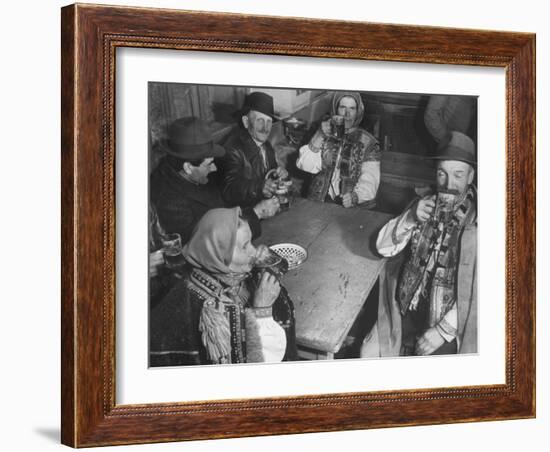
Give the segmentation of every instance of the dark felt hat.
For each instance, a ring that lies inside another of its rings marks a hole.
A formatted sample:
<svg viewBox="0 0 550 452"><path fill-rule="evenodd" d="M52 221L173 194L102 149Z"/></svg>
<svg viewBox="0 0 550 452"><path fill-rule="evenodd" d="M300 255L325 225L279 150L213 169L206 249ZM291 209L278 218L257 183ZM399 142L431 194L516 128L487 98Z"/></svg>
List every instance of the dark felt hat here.
<svg viewBox="0 0 550 452"><path fill-rule="evenodd" d="M441 143L438 148L437 155L429 158L433 160L452 160L464 162L476 167L476 160L475 145L472 139L463 133L456 131L452 131L446 140Z"/></svg>
<svg viewBox="0 0 550 452"><path fill-rule="evenodd" d="M168 136L164 148L167 153L179 158L186 160L197 160L212 157L220 157L224 155L225 151L223 147L213 142L213 133L207 122L195 117L184 117L176 120L169 125L168 130Z"/></svg>
<svg viewBox="0 0 550 452"><path fill-rule="evenodd" d="M271 117L275 121L279 119L274 113L274 102L272 96L263 92L257 91L247 95L240 113L242 115L246 115L252 110L257 111Z"/></svg>

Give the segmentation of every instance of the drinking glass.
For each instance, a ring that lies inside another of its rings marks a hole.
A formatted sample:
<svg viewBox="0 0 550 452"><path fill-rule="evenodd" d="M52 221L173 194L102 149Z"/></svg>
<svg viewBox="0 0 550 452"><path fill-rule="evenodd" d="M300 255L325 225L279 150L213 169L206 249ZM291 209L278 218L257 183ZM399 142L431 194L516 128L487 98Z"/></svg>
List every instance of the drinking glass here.
<svg viewBox="0 0 550 452"><path fill-rule="evenodd" d="M166 263L169 268L174 268L179 266L183 263L182 246L181 236L177 233L171 233L169 234L165 234L162 238L163 251L165 258Z"/></svg>
<svg viewBox="0 0 550 452"><path fill-rule="evenodd" d="M338 115L333 115L331 121L332 129L332 133L335 137L340 139L344 138L345 132L345 125L344 116Z"/></svg>

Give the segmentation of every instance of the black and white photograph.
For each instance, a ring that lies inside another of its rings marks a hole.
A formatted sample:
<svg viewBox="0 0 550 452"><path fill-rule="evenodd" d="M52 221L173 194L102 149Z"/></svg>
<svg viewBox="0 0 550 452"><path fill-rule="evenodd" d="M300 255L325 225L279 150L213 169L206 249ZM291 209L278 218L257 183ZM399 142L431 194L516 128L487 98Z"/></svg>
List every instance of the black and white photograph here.
<svg viewBox="0 0 550 452"><path fill-rule="evenodd" d="M477 169L478 97L469 95L351 91L148 82L149 210L149 367L400 357L477 353Z"/></svg>

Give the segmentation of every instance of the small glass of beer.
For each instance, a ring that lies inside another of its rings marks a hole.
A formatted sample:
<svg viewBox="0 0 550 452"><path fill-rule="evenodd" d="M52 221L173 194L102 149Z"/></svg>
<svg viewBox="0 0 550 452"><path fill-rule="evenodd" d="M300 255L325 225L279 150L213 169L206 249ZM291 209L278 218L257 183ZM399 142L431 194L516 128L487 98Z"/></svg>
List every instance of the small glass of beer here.
<svg viewBox="0 0 550 452"><path fill-rule="evenodd" d="M345 132L345 125L344 116L338 115L334 115L331 119L332 130L332 134L337 138L341 139L344 138Z"/></svg>
<svg viewBox="0 0 550 452"><path fill-rule="evenodd" d="M172 269L176 268L182 265L184 259L182 253L182 247L181 236L177 233L171 233L169 234L165 234L162 238L162 248L167 266Z"/></svg>

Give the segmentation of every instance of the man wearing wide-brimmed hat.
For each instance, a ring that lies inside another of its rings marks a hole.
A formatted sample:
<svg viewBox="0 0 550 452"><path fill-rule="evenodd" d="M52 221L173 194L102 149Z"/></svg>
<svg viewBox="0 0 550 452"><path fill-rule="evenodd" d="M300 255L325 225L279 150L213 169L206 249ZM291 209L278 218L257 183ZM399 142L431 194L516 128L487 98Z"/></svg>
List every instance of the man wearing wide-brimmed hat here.
<svg viewBox="0 0 550 452"><path fill-rule="evenodd" d="M188 241L195 226L202 216L210 209L227 206L221 195L219 187L209 180L209 174L217 170L213 159L225 155L223 147L213 142L212 131L206 122L196 117L184 117L176 120L168 126L167 139L162 145L166 154L152 173L150 188L151 200L156 209L160 223L167 233L179 233L184 244ZM279 207L276 199L257 204L245 212L255 236L259 234L259 219L274 215Z"/></svg>
<svg viewBox="0 0 550 452"><path fill-rule="evenodd" d="M473 184L476 161L474 142L462 132L452 131L446 142L441 143L437 155L436 192L416 200L399 216L389 221L379 232L376 245L379 253L387 257L396 257L388 261L386 271L381 280L381 294L377 324L363 345L362 356L428 355L477 352L477 302L476 279L477 227L477 194Z"/></svg>
<svg viewBox="0 0 550 452"><path fill-rule="evenodd" d="M268 172L274 169L278 177L285 179L288 175L286 170L278 166L273 148L268 140L271 132L273 121L277 120L274 114L273 98L265 92L256 91L247 95L240 113L240 125L228 138L224 144L226 155L216 161L220 171L221 186L223 198L231 205L237 205L243 207L254 205L263 199L271 198L280 187L274 180L265 177Z"/></svg>

